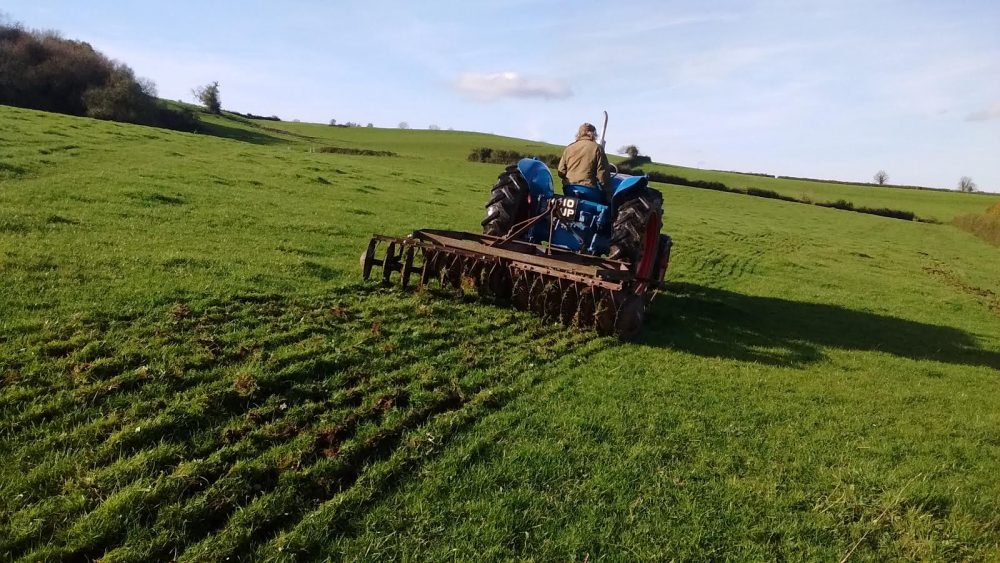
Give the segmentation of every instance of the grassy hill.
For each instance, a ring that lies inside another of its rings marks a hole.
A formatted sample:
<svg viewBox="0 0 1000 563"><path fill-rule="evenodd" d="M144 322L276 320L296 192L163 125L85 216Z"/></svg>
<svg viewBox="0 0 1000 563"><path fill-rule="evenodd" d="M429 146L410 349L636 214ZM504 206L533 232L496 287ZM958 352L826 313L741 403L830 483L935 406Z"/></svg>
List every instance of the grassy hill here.
<svg viewBox="0 0 1000 563"><path fill-rule="evenodd" d="M747 187L765 189L802 200L817 202L845 200L864 207L898 209L912 212L923 219L947 222L959 215L969 213L981 213L993 203L1000 200L1000 195L983 193L963 193L941 190L929 190L831 183L819 181L778 178L732 172L722 172L659 164L643 166L644 171L657 171L694 180L720 182L731 187Z"/></svg>
<svg viewBox="0 0 1000 563"><path fill-rule="evenodd" d="M404 234L419 227L477 229L485 196L500 167L465 160L478 145L545 154L559 148L475 133L358 129L207 117L210 134L195 135L0 107L0 455L0 558L25 560L103 558L110 561L332 558L743 559L994 559L1000 557L1000 483L1000 265L995 247L949 225L924 224L681 186L663 186L667 226L676 243L669 291L657 299L641 341L628 345L542 323L532 317L435 290L411 293L358 284L357 258L370 233ZM878 198L908 198L916 212L941 218L990 206L990 196L808 184L833 200L845 189L857 205L887 205ZM317 152L322 146L390 151L391 157ZM806 189L789 181L759 178L767 189Z"/></svg>

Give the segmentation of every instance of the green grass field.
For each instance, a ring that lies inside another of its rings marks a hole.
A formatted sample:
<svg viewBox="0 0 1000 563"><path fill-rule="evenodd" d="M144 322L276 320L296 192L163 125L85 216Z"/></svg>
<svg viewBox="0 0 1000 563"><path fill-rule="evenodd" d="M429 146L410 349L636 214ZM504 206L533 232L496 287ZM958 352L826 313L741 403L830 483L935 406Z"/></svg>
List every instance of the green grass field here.
<svg viewBox="0 0 1000 563"><path fill-rule="evenodd" d="M475 133L345 128L210 118L211 134L197 135L0 107L0 456L0 560L192 561L337 559L740 560L999 559L1000 555L1000 266L996 247L948 224L926 224L688 187L663 186L666 228L675 239L669 291L657 298L640 341L629 344L545 324L531 316L434 289L411 293L359 283L357 258L372 232L402 235L421 226L477 230L488 188L502 167L465 161L473 146L548 153L559 148ZM957 213L984 211L997 197L807 183L824 198L900 208L945 220ZM396 156L356 156L315 152L322 146L392 151ZM774 190L806 189L795 182L762 178Z"/></svg>

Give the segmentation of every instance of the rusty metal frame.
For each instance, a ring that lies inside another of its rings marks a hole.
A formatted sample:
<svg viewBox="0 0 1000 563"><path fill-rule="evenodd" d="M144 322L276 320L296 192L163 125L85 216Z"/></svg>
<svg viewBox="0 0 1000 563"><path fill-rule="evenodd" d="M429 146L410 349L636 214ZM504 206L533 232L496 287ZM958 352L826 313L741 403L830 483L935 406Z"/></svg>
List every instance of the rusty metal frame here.
<svg viewBox="0 0 1000 563"><path fill-rule="evenodd" d="M444 253L504 266L514 270L546 275L590 287L619 291L630 289L635 281L624 262L545 247L534 243L507 240L503 237L439 230L416 231L407 237L395 237L375 234L362 258L362 272L369 273L375 265L383 269L382 279L385 283L393 271L402 271L402 259L409 248L418 248L428 252ZM392 252L381 259L375 257L375 246L383 241ZM513 242L514 248L501 246Z"/></svg>

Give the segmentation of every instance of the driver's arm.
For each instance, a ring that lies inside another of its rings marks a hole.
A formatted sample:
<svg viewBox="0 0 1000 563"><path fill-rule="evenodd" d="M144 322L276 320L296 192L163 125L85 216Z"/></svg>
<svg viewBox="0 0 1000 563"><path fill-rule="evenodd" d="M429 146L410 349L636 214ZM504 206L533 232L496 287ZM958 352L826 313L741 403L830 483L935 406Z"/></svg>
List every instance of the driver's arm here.
<svg viewBox="0 0 1000 563"><path fill-rule="evenodd" d="M610 197L610 191L612 187L610 170L610 166L606 154L604 150L598 149L598 155L596 169L596 176L606 194Z"/></svg>
<svg viewBox="0 0 1000 563"><path fill-rule="evenodd" d="M568 183L567 174L568 170L568 166L566 162L565 151L564 151L560 159L557 170L559 176L564 184Z"/></svg>

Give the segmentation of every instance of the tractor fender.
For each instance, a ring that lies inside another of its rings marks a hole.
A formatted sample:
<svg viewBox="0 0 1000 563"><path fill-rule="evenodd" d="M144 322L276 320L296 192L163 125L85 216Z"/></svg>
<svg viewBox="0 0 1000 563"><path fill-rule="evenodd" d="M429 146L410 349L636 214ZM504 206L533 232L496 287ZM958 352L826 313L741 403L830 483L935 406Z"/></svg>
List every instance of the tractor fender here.
<svg viewBox="0 0 1000 563"><path fill-rule="evenodd" d="M542 199L552 198L554 195L552 176L546 164L538 160L530 158L524 158L518 162L517 167L527 182L532 201L538 201Z"/></svg>
<svg viewBox="0 0 1000 563"><path fill-rule="evenodd" d="M644 190L648 184L648 178L645 176L625 176L616 185L612 198L612 207L617 208L620 203L633 197Z"/></svg>

